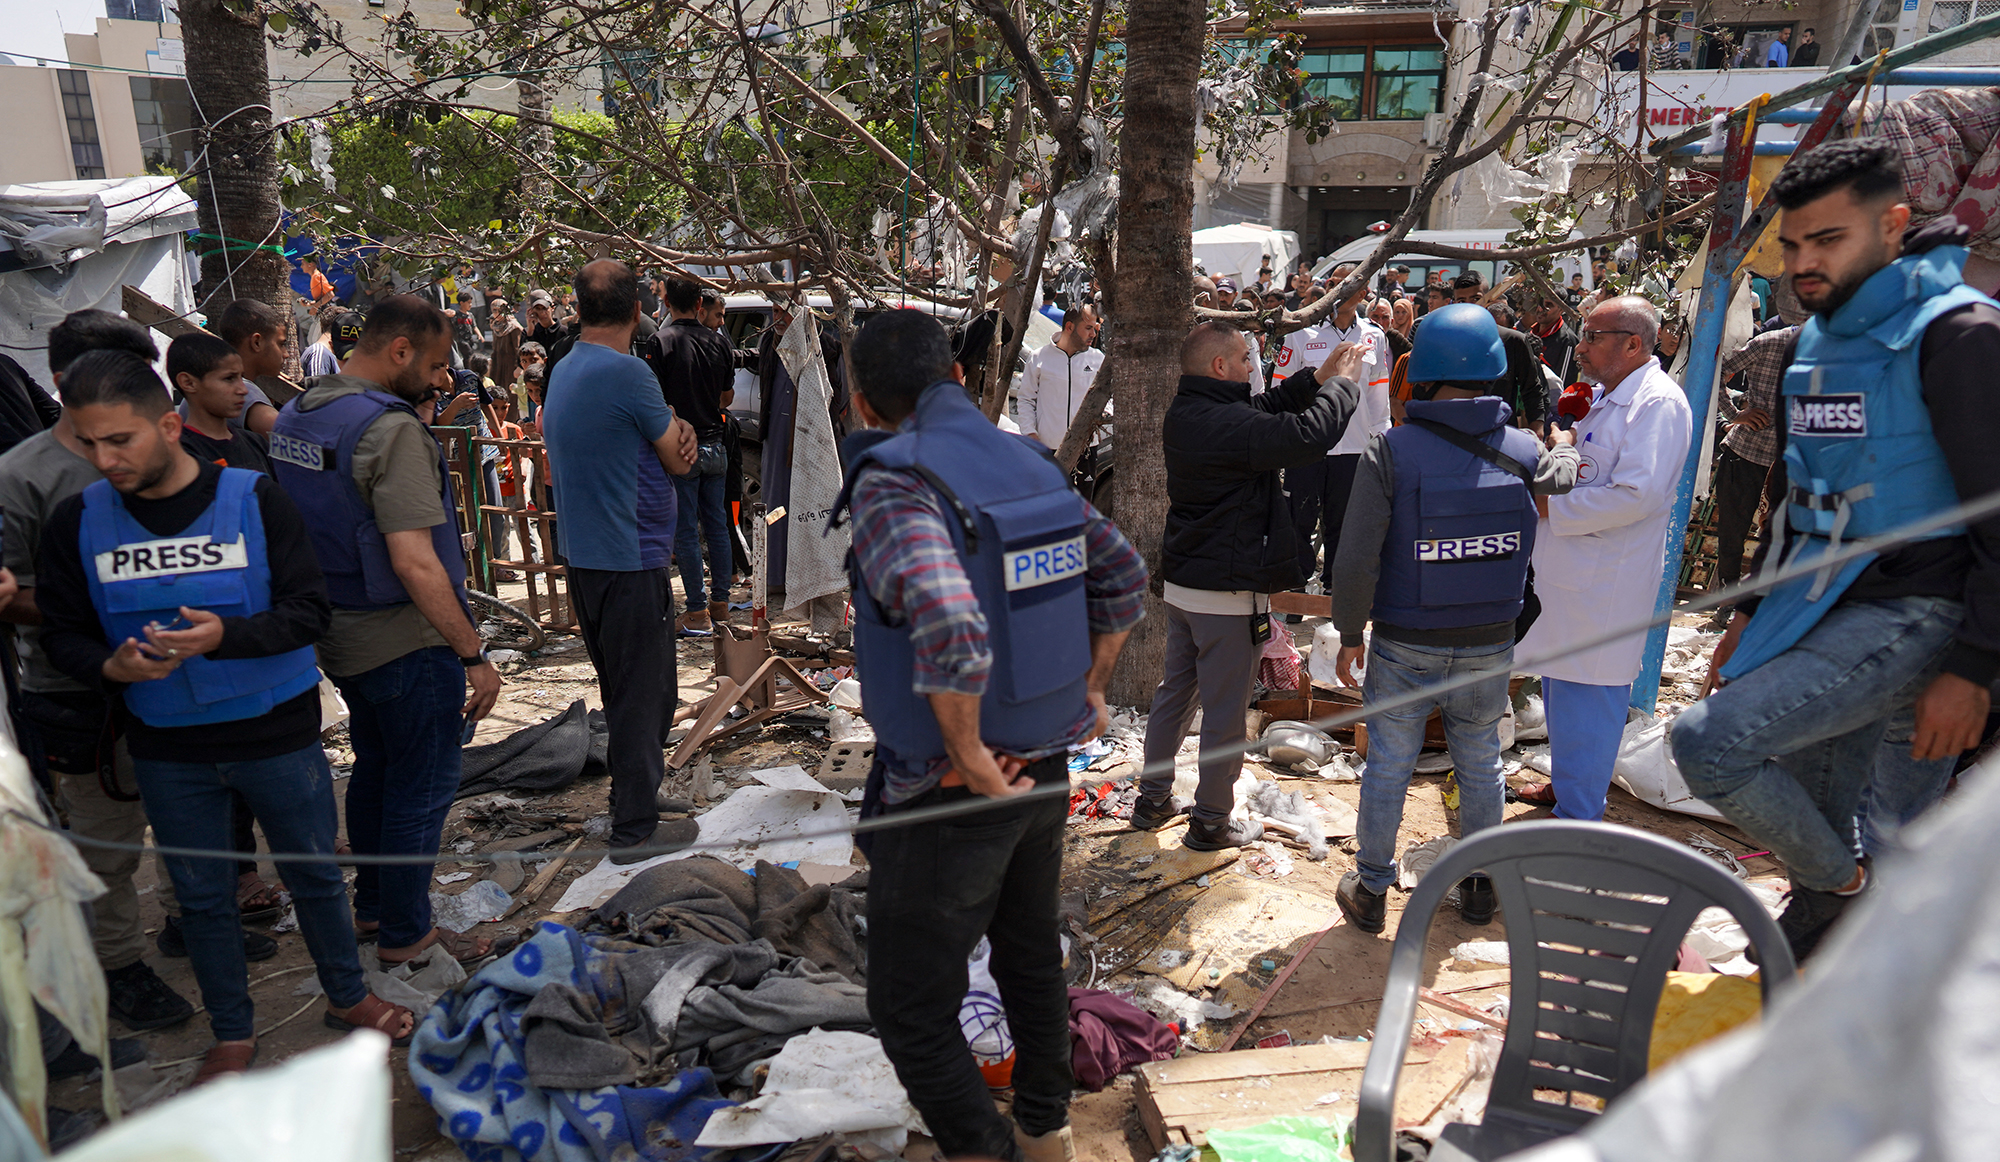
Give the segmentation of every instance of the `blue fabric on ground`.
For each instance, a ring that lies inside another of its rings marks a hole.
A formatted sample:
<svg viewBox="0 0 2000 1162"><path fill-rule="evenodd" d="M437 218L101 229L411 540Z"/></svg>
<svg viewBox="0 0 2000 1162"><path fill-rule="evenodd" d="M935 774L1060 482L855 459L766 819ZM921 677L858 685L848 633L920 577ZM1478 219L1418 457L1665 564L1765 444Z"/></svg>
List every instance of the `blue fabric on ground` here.
<svg viewBox="0 0 2000 1162"><path fill-rule="evenodd" d="M545 921L512 953L486 966L435 1004L417 1028L409 1054L410 1077L438 1114L440 1131L455 1142L471 1162L606 1162L633 1159L666 1162L703 1159L710 1154L691 1145L715 1110L736 1104L722 1098L708 1068L687 1069L663 1087L606 1087L590 1090L542 1090L528 1081L520 1016L542 987L562 983L602 999L623 998L616 953L603 951L604 937L585 937L565 926Z"/></svg>

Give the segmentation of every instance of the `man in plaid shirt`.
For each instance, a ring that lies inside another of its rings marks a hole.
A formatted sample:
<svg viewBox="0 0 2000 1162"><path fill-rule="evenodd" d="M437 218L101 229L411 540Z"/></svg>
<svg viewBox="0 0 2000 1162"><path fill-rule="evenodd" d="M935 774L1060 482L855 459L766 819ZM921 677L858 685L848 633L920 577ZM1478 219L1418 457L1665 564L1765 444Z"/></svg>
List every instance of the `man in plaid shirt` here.
<svg viewBox="0 0 2000 1162"><path fill-rule="evenodd" d="M1053 1162L1074 1158L1066 1111L1073 1083L1058 912L1070 746L1098 737L1109 723L1103 692L1126 635L1141 616L1146 573L1142 560L1116 528L1073 491L1044 448L999 430L971 404L942 326L919 311L891 311L870 321L852 341L853 408L869 429L848 440L857 669L878 742L862 814L888 816L980 798L1034 797L968 815L919 820L869 834L869 1009L885 1051L944 1155ZM957 1021L967 985L967 957L986 937L1015 1047L1013 1125L996 1110Z"/></svg>
<svg viewBox="0 0 2000 1162"><path fill-rule="evenodd" d="M1753 336L1744 346L1724 356L1722 367L1723 380L1742 374L1742 396L1739 402L1726 390L1718 402L1729 427L1716 466L1713 485L1717 503L1718 587L1732 586L1741 580L1744 543L1762 497L1767 476L1777 454L1777 435L1773 426L1780 386L1799 327L1791 326Z"/></svg>

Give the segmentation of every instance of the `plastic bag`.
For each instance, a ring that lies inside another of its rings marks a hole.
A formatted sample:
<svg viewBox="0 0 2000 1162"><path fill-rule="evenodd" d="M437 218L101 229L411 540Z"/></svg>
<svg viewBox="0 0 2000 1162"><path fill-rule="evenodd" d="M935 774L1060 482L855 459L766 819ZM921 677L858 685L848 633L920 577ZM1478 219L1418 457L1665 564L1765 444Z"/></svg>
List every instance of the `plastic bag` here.
<svg viewBox="0 0 2000 1162"><path fill-rule="evenodd" d="M389 1040L377 1031L363 1030L279 1065L195 1088L106 1129L61 1155L65 1162L129 1162L133 1159L172 1159L183 1162L391 1162Z"/></svg>
<svg viewBox="0 0 2000 1162"><path fill-rule="evenodd" d="M1222 1162L1341 1162L1343 1148L1348 1142L1351 1127L1347 1119L1335 1114L1327 1117L1281 1117L1259 1125L1236 1130L1215 1130L1208 1133L1208 1143Z"/></svg>
<svg viewBox="0 0 2000 1162"><path fill-rule="evenodd" d="M1614 766L1613 781L1640 800L1663 809L1711 819L1723 819L1721 813L1693 794L1680 774L1667 742L1668 719L1648 720L1641 718L1627 723Z"/></svg>
<svg viewBox="0 0 2000 1162"><path fill-rule="evenodd" d="M1326 622L1317 627L1315 631L1311 655L1308 663L1310 675L1314 682L1327 687L1340 687L1344 685L1337 673L1337 659L1340 646L1340 634L1332 622Z"/></svg>
<svg viewBox="0 0 2000 1162"><path fill-rule="evenodd" d="M990 1087L1003 1088L1010 1083L1015 1048L997 985L990 971L991 943L982 936L968 961L968 989L960 1008L959 1023L975 1061Z"/></svg>

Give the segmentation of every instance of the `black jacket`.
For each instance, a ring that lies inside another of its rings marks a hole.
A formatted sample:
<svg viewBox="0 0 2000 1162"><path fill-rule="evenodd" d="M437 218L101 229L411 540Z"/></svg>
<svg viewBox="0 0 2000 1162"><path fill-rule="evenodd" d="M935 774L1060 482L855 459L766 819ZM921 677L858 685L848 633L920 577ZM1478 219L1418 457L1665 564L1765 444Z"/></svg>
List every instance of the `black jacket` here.
<svg viewBox="0 0 2000 1162"><path fill-rule="evenodd" d="M1164 418L1162 431L1170 502L1163 541L1162 579L1192 589L1273 593L1303 585L1294 528L1279 470L1312 464L1338 441L1357 408L1359 389L1352 381L1338 377L1321 386L1311 369L1303 369L1262 395L1250 396L1247 383L1184 375Z"/></svg>

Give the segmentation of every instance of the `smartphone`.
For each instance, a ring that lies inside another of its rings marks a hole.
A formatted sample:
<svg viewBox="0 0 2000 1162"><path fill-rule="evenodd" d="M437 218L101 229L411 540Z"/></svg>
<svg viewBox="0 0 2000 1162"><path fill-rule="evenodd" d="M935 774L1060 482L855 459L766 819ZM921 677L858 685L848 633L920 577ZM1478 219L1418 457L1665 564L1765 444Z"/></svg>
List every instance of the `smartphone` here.
<svg viewBox="0 0 2000 1162"><path fill-rule="evenodd" d="M475 734L477 726L477 720L466 715L464 722L461 738L461 745L469 745Z"/></svg>

